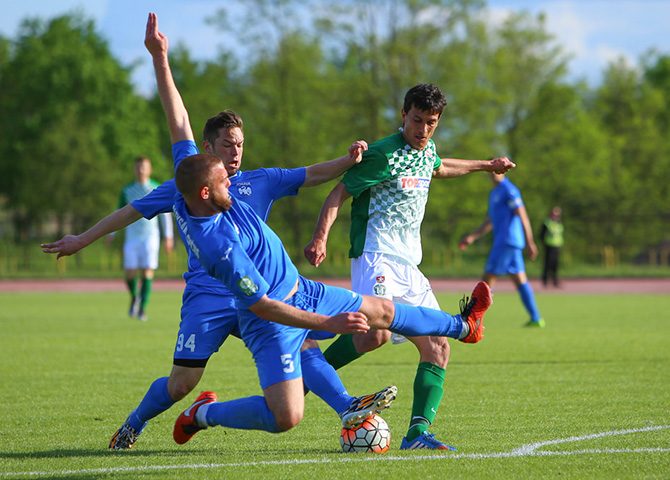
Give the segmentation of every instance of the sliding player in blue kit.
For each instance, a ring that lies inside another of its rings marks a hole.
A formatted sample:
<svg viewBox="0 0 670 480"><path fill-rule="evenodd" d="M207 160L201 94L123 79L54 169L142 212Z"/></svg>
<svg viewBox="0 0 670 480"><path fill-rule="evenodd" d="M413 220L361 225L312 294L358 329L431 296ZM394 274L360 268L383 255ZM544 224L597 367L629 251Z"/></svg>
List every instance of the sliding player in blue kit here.
<svg viewBox="0 0 670 480"><path fill-rule="evenodd" d="M208 275L193 256L189 254L188 271L183 275L186 283L182 301L181 318L170 375L154 380L142 400L112 437L109 447L116 450L131 449L149 421L165 411L192 391L200 380L211 355L217 352L229 335L239 336L237 309L233 294L218 281ZM360 158L360 149L367 147L365 142L353 142L347 155L334 160L296 169L269 168L250 171L241 171L244 137L242 119L232 111L224 111L208 120L204 129L204 146L206 151L216 155L224 162L236 186L235 193L266 219L274 201L288 195L295 195L299 188L317 185L337 177ZM337 376L324 359L318 348L307 348L301 356L302 367L308 387L324 400L350 424L366 412L387 406L395 395L395 387L386 388L377 395L354 397L349 395ZM58 241L41 245L43 251L61 256L72 255L101 237L126 226L141 217L152 218L161 212L171 212L176 190L174 180L169 180L145 197L114 212L80 235L67 235ZM175 161L182 159L180 152L197 153L185 107L172 78L167 57L168 39L158 31L156 17L150 14L146 32L145 43L153 58L159 94L175 141Z"/></svg>
<svg viewBox="0 0 670 480"><path fill-rule="evenodd" d="M261 368L266 359L260 346L270 337L258 329L270 326L276 333L288 328L255 318L244 327L247 344L253 352L258 350L259 374L265 395L214 404L204 409L196 408L211 403L216 397L210 392L205 392L187 412L191 414L198 412L204 424L216 424L239 428L256 428L271 431L281 431L292 427L301 419L304 405L301 368L305 384L338 412L353 414L353 422L360 418L360 409L384 408L394 395L394 390L383 389L380 396L350 397L332 370L316 347L300 352L301 338L307 335L303 330L290 329L286 339L279 339L291 348L268 370ZM155 380L145 397L112 439L109 447L117 449L130 448L149 419L163 412L193 389L201 377L208 358L238 326L235 301L221 283L207 277L195 259L190 258L180 329L171 376ZM147 45L154 59L160 96L170 124L176 159L187 152L196 153L186 111L174 86L167 62L167 39L158 32L154 16L150 16L147 28ZM450 316L451 336L466 336L463 341L477 342L482 335L481 319L490 302L490 292L479 284L463 313L470 324ZM206 136L205 149L225 160L220 165L229 171L239 167L243 139L240 128L222 128L212 143ZM337 331L362 331L367 329L360 314L344 314L317 326ZM175 429L175 440L183 444L199 427L192 415L182 415ZM347 291L337 297L344 310L353 309L360 298ZM154 199L162 195L169 197L172 186L169 182L154 193ZM288 268L280 276L289 274L295 269L283 252L281 263ZM50 248L48 243L44 251L67 254L57 245ZM294 324L301 321L293 312L283 319ZM114 227L118 220L102 222L101 230ZM290 298L292 302L310 300L301 293ZM194 337L185 330L196 323L199 329ZM235 203L248 214L252 210L242 202ZM281 299L282 286L270 290ZM318 290L332 288L304 282ZM399 315L397 326L401 327L403 316ZM314 165L306 170L305 187L309 172ZM242 314L241 322L252 313ZM390 313L387 304L381 312ZM370 325L382 327L378 320ZM253 283L244 288L254 290ZM139 202L132 207L144 208ZM275 347L284 350L282 342ZM252 192L258 191L252 182ZM205 250L199 245L198 254ZM267 215L268 209L258 211ZM274 191L277 186L269 183ZM84 241L90 243L90 235Z"/></svg>

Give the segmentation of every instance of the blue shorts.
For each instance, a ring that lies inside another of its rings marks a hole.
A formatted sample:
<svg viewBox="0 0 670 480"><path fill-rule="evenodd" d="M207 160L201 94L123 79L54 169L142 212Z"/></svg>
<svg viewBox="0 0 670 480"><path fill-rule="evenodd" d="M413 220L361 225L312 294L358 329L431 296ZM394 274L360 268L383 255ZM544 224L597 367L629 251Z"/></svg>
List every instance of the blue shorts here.
<svg viewBox="0 0 670 480"><path fill-rule="evenodd" d="M174 353L174 364L189 367L204 367L211 355L217 352L229 335L240 336L235 297L193 290L186 288L182 299L181 320Z"/></svg>
<svg viewBox="0 0 670 480"><path fill-rule="evenodd" d="M239 315L241 333L247 347L252 353L258 372L260 384L263 389L277 383L302 377L300 361L300 350L306 338L322 339L335 337L333 333L321 331L312 331L284 325L258 318L249 310L240 310ZM345 312L358 311L362 302L362 297L352 291L337 287L328 286L299 276L298 290L286 303L302 310L330 316Z"/></svg>
<svg viewBox="0 0 670 480"><path fill-rule="evenodd" d="M499 276L525 272L525 267L522 249L515 247L505 245L492 248L486 263L485 272Z"/></svg>

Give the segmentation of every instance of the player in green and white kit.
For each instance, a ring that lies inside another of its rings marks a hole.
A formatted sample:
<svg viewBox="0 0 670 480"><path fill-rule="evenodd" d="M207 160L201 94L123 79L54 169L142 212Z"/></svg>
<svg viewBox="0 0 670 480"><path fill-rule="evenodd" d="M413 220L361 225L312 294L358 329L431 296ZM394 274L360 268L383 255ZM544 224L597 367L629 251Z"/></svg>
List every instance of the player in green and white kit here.
<svg viewBox="0 0 670 480"><path fill-rule="evenodd" d="M171 252L173 247L173 229L171 215L167 213L149 220L142 218L131 224L125 230L125 238L123 250L123 258L126 283L131 296L129 315L143 321L147 320L146 309L151 293L154 274L154 270L158 267L158 258L161 234L159 224L162 228L166 251ZM123 187L120 196L118 208L122 208L130 203L143 197L155 189L159 183L150 178L151 172L151 163L148 157L138 157L135 161L135 181ZM138 291L138 273L141 278L141 284Z"/></svg>
<svg viewBox="0 0 670 480"><path fill-rule="evenodd" d="M305 256L316 267L325 259L328 234L344 201L353 196L351 215L350 247L352 290L361 294L374 295L402 303L439 309L439 305L427 279L417 267L422 257L420 228L424 215L431 179L455 177L476 171L505 172L515 165L505 157L488 161L476 160L440 159L432 138L446 103L445 97L435 85L420 84L407 91L402 112L403 125L399 132L371 144L363 156L362 162L350 169L325 200L312 240L305 249ZM445 337L413 337L408 339L419 349L420 361L414 383L414 399L409 429L401 444L401 450L422 448L454 450L427 432L436 415L443 393L443 385L451 348ZM387 342L391 336L390 331L372 330L364 335L341 335L324 354L328 361L337 369ZM394 338L394 344L405 340L401 337Z"/></svg>

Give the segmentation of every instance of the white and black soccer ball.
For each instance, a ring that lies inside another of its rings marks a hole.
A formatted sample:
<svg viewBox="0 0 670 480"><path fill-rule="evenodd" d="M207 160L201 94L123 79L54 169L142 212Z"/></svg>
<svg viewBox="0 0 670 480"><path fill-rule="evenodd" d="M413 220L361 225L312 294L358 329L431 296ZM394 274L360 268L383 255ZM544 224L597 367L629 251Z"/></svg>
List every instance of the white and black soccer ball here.
<svg viewBox="0 0 670 480"><path fill-rule="evenodd" d="M353 428L342 428L340 439L342 450L346 453L358 452L382 454L388 451L390 446L391 436L390 430L385 420L380 415L373 415L358 426Z"/></svg>

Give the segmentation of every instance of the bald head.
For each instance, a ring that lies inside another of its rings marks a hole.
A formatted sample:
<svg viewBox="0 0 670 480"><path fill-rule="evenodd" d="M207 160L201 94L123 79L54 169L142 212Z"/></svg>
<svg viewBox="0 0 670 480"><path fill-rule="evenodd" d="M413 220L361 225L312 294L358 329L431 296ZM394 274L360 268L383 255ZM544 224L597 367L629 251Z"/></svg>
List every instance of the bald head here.
<svg viewBox="0 0 670 480"><path fill-rule="evenodd" d="M177 169L175 176L176 185L178 190L186 199L190 199L199 196L199 193L202 188L211 184L211 174L217 165L223 165L221 160L217 157L213 155L205 153L201 153L184 158Z"/></svg>
<svg viewBox="0 0 670 480"><path fill-rule="evenodd" d="M211 154L204 153L190 156L184 159L177 169L175 177L177 188L183 196L191 214L195 216L208 216L229 210L233 202L228 189L230 182L227 172L221 159Z"/></svg>

